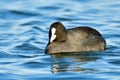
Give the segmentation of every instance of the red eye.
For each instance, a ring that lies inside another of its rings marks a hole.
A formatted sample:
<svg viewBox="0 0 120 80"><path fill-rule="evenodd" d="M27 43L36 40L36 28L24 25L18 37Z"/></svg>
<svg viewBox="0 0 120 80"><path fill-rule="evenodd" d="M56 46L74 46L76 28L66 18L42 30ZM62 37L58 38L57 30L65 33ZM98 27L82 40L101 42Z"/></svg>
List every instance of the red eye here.
<svg viewBox="0 0 120 80"><path fill-rule="evenodd" d="M56 32L59 33L60 31L58 28Z"/></svg>

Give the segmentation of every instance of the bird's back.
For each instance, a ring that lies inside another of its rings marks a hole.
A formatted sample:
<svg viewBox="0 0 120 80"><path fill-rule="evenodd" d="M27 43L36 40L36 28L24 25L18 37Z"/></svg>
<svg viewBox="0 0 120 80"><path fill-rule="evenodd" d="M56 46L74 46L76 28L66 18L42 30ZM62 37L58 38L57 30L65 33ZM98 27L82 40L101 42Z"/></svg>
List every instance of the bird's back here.
<svg viewBox="0 0 120 80"><path fill-rule="evenodd" d="M74 28L68 29L68 37L67 42L68 40L69 44L72 44L70 45L74 47L72 48L82 51L87 51L92 50L90 51L95 50L104 50L106 42L105 41L100 33L96 30L92 28L88 27L78 27Z"/></svg>

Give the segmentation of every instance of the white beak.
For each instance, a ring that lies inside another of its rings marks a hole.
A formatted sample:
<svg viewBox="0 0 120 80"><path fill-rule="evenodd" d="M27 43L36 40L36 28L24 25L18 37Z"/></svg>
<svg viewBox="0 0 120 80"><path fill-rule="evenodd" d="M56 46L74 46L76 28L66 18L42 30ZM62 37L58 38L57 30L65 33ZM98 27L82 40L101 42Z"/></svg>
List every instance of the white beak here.
<svg viewBox="0 0 120 80"><path fill-rule="evenodd" d="M56 30L55 28L52 28L51 31L52 34L51 35L50 42L54 42L52 41L55 40L56 36L55 34Z"/></svg>

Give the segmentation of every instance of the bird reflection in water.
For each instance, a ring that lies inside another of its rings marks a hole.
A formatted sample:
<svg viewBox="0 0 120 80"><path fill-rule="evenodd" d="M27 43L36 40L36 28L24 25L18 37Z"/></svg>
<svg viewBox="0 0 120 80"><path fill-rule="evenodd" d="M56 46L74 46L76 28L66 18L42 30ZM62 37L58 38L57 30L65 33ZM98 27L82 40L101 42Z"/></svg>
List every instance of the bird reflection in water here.
<svg viewBox="0 0 120 80"><path fill-rule="evenodd" d="M67 71L74 72L80 72L89 73L94 72L97 70L94 68L87 68L83 67L83 65L89 63L89 62L93 62L101 58L100 53L98 52L83 52L79 53L63 53L65 54L61 53L63 54L57 53L53 55L50 55L55 59L55 63L54 63L51 65L52 73L65 72L69 72Z"/></svg>

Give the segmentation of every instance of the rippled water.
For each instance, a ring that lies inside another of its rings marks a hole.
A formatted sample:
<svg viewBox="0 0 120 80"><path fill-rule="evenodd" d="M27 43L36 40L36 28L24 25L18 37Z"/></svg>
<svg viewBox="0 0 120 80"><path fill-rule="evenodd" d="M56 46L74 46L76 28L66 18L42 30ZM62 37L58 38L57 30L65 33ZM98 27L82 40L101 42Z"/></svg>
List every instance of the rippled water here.
<svg viewBox="0 0 120 80"><path fill-rule="evenodd" d="M120 80L120 27L120 0L47 0L49 1L43 0L1 0L0 3L0 80L56 80L92 80ZM85 25L83 26L90 26L100 31L103 35L107 42L107 49L106 51L96 52L87 52L79 53L63 54L49 55L44 53L44 50L46 45L48 41L48 33L49 27L54 21L59 21L63 23L66 27L67 28L68 28Z"/></svg>

